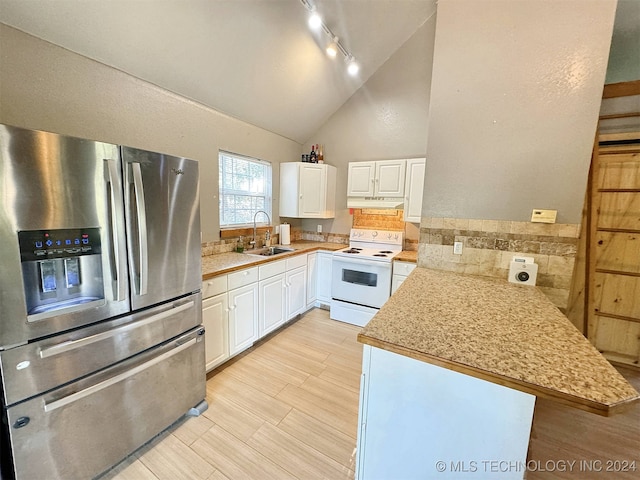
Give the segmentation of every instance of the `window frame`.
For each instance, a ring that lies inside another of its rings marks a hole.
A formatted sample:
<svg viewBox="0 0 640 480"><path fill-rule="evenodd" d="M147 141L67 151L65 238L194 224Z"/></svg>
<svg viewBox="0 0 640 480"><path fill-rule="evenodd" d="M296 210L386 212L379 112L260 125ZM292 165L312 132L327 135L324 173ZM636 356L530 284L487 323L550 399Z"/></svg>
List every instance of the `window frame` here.
<svg viewBox="0 0 640 480"><path fill-rule="evenodd" d="M264 198L265 207L253 210L252 218L258 210L265 210L271 220L273 217L273 196L272 192L273 184L273 166L271 162L257 158L244 155L220 149L218 153L218 192L219 200L218 204L219 222L219 226L221 230L232 230L253 227L253 221L246 223L223 223L224 216L223 211L224 200L226 196L241 195L259 198ZM259 165L265 167L265 193L257 194L248 191L238 190L228 190L223 187L223 157L229 157L235 160L239 160ZM256 219L256 225L269 225L267 218L263 215L259 215Z"/></svg>

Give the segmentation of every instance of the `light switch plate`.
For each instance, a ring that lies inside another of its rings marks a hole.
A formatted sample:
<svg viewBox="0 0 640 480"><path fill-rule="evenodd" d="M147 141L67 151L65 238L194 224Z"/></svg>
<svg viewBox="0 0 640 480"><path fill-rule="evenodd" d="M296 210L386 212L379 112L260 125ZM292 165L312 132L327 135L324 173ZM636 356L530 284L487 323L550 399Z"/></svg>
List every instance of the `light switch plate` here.
<svg viewBox="0 0 640 480"><path fill-rule="evenodd" d="M456 241L454 244L453 253L457 255L461 255L463 251L463 242Z"/></svg>
<svg viewBox="0 0 640 480"><path fill-rule="evenodd" d="M538 223L555 223L557 216L557 210L552 210L534 209L531 218L531 222Z"/></svg>
<svg viewBox="0 0 640 480"><path fill-rule="evenodd" d="M319 224L317 226L317 233L322 233L322 226L323 225Z"/></svg>

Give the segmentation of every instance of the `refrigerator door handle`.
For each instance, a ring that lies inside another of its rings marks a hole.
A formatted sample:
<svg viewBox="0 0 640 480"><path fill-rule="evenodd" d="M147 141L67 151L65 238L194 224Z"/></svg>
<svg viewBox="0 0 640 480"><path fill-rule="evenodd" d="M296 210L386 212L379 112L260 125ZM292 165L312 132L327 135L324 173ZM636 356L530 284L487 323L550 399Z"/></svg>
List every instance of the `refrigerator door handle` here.
<svg viewBox="0 0 640 480"><path fill-rule="evenodd" d="M139 250L138 254L139 260L139 295L146 295L148 287L148 254L147 233L146 210L144 195L144 190L141 169L139 163L133 162L131 164L133 173L136 211L138 228L138 240Z"/></svg>
<svg viewBox="0 0 640 480"><path fill-rule="evenodd" d="M77 401L111 386L137 374L171 357L192 346L197 342L197 338L192 339L150 360L113 377L91 386L85 389L49 403L44 404L44 411L48 413Z"/></svg>
<svg viewBox="0 0 640 480"><path fill-rule="evenodd" d="M132 324L130 324L111 330L80 339L65 342L41 350L39 354L40 358L46 358L71 351L103 340L118 336L123 333L132 330L163 320L168 317L172 316L184 311L194 308L195 302L191 301L177 307L164 311Z"/></svg>
<svg viewBox="0 0 640 480"><path fill-rule="evenodd" d="M123 233L119 231L119 222L115 212L123 212L123 203L122 198L117 194L122 189L117 181L118 177L117 165L115 161L111 159L104 159L107 165L109 181L109 188L110 194L109 198L111 206L111 233L112 249L114 258L116 289L115 294L115 301L120 301L124 300L126 295L125 284L122 277L126 267L124 264L125 255L123 242L119 240L124 237Z"/></svg>

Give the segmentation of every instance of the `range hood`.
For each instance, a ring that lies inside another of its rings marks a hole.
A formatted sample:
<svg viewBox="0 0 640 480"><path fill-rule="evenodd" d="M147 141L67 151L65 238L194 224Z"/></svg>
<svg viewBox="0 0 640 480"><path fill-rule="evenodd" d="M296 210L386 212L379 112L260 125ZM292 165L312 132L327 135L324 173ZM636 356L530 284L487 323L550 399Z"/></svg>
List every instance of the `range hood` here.
<svg viewBox="0 0 640 480"><path fill-rule="evenodd" d="M383 209L404 209L404 197L347 197L347 208Z"/></svg>

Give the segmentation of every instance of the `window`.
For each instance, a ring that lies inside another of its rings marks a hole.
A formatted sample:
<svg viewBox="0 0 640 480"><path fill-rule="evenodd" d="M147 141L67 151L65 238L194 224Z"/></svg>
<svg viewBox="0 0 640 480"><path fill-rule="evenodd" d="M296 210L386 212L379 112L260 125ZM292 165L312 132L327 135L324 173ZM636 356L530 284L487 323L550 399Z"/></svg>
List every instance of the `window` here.
<svg viewBox="0 0 640 480"><path fill-rule="evenodd" d="M264 161L227 152L220 151L219 155L220 227L226 227L253 224L254 214L261 210L272 216L271 179L272 171L271 164ZM261 223L266 223L267 219L262 214L255 219Z"/></svg>

